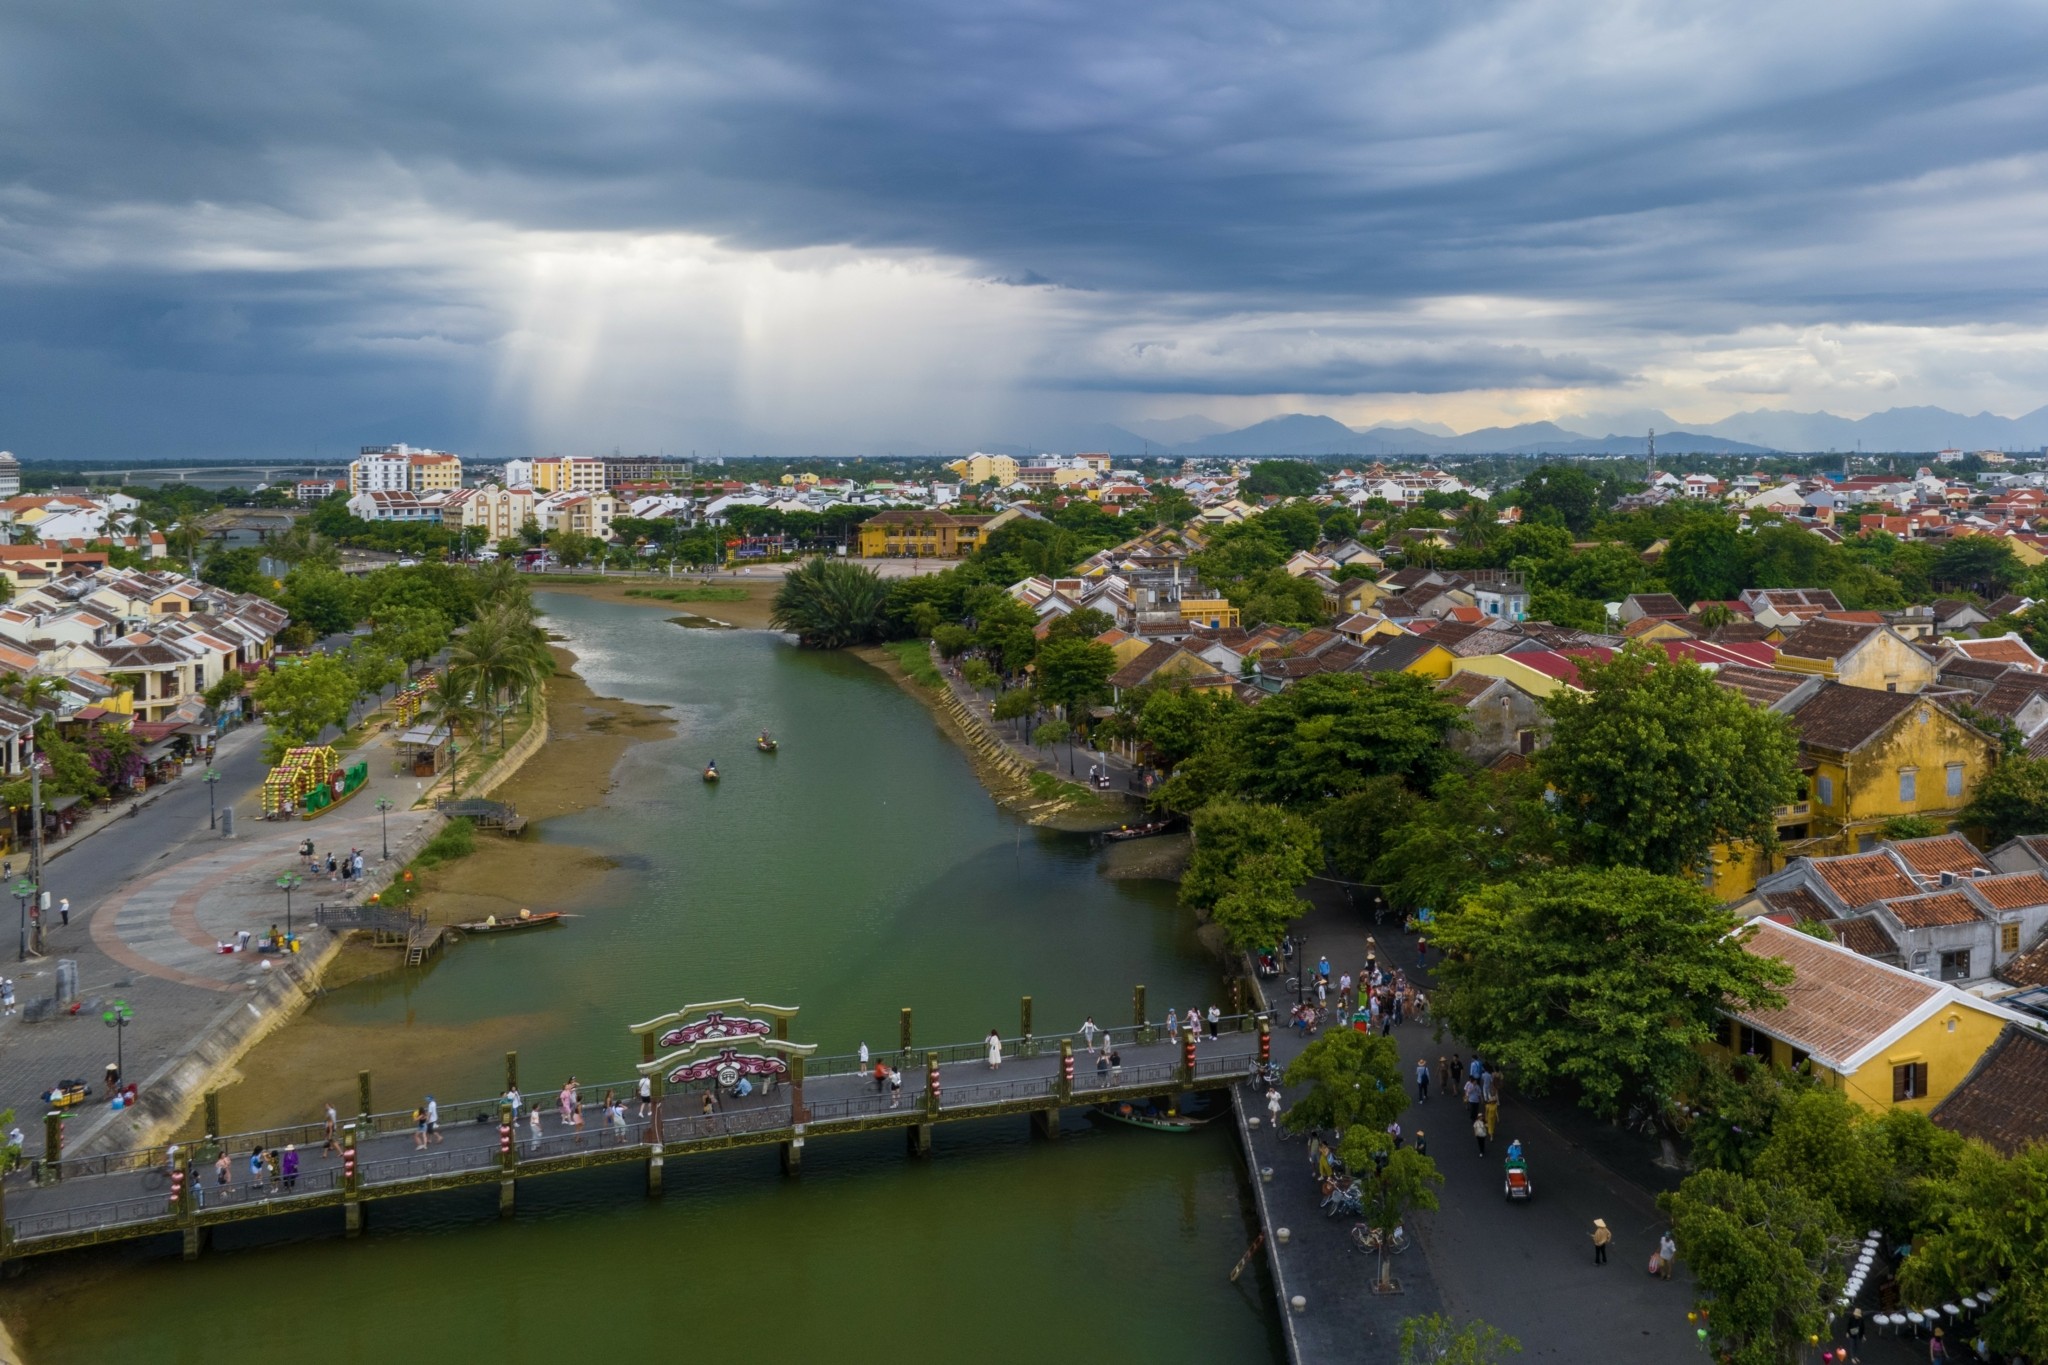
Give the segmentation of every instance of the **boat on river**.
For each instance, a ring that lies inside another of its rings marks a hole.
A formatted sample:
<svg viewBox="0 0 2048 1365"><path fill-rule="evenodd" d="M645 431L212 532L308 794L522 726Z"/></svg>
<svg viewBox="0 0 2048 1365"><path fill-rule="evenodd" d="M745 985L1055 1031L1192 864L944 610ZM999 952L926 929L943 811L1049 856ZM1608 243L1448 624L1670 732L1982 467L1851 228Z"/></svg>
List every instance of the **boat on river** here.
<svg viewBox="0 0 2048 1365"><path fill-rule="evenodd" d="M1182 824L1178 818L1167 818L1136 825L1127 825L1105 832L1104 838L1109 841L1124 841L1153 837L1173 832Z"/></svg>
<svg viewBox="0 0 2048 1365"><path fill-rule="evenodd" d="M719 779L719 775L715 762L705 768L703 775L703 781L707 783L716 783Z"/></svg>
<svg viewBox="0 0 2048 1365"><path fill-rule="evenodd" d="M562 912L546 911L538 913L522 912L519 917L503 919L492 917L482 920L457 923L452 927L464 933L479 934L512 932L550 926L561 922L566 918Z"/></svg>
<svg viewBox="0 0 2048 1365"><path fill-rule="evenodd" d="M772 754L776 753L778 746L777 741L764 733L756 739L756 748L763 753Z"/></svg>
<svg viewBox="0 0 2048 1365"><path fill-rule="evenodd" d="M1217 1115L1197 1116L1181 1113L1169 1113L1151 1104L1134 1104L1130 1102L1096 1105L1093 1112L1104 1118L1157 1132L1180 1133L1194 1132L1212 1120Z"/></svg>

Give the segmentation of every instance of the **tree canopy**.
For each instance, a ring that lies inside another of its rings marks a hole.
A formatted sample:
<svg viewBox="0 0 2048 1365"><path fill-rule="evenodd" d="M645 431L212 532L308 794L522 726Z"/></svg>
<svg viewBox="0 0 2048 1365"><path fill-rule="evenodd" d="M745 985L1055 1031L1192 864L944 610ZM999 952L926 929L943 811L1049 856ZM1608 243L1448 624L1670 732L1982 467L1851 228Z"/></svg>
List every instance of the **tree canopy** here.
<svg viewBox="0 0 2048 1365"><path fill-rule="evenodd" d="M1274 806L1225 801L1212 803L1196 813L1193 823L1194 849L1181 883L1182 901L1209 910L1236 950L1247 951L1274 946L1306 906L1295 896L1295 888L1321 868L1320 838L1314 826L1304 819Z"/></svg>
<svg viewBox="0 0 2048 1365"><path fill-rule="evenodd" d="M844 560L820 557L810 560L788 574L775 596L770 621L776 629L794 633L804 648L839 649L875 642L884 636L889 590L872 568Z"/></svg>
<svg viewBox="0 0 2048 1365"><path fill-rule="evenodd" d="M2048 760L2019 756L2007 756L1979 779L1968 807L1962 813L1963 824L1984 827L1989 846L2001 843L2018 835L2048 831Z"/></svg>
<svg viewBox="0 0 2048 1365"><path fill-rule="evenodd" d="M1697 868L1715 843L1747 838L1775 848L1775 809L1798 798L1797 740L1784 717L1750 706L1740 695L1715 683L1706 671L1687 661L1667 659L1655 646L1629 645L1608 662L1581 662L1582 691L1560 689L1543 703L1554 723L1551 744L1537 756L1536 768L1557 793L1557 810L1566 838L1580 858L1598 865L1630 866L1673 875Z"/></svg>
<svg viewBox="0 0 2048 1365"><path fill-rule="evenodd" d="M1717 1035L1720 1010L1781 1005L1777 988L1792 978L1784 964L1745 952L1735 934L1736 920L1693 882L1627 868L1550 870L1481 890L1452 913L1438 915L1431 938L1444 951L1434 1006L1450 1028L1535 1090L1569 1085L1587 1107L1609 1114L1635 1097L1660 1100L1677 1094L1699 1066L1699 1048Z"/></svg>

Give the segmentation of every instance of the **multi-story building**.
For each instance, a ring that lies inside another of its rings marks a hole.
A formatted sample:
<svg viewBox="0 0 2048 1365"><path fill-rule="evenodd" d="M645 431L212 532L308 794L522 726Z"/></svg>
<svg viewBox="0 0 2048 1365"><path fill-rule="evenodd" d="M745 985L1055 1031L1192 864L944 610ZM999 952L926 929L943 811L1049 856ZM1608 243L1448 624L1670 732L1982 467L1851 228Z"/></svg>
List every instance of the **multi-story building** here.
<svg viewBox="0 0 2048 1365"><path fill-rule="evenodd" d="M19 461L11 452L0 451L0 500L12 498L20 493L21 468Z"/></svg>
<svg viewBox="0 0 2048 1365"><path fill-rule="evenodd" d="M626 486L646 487L656 485L687 488L693 477L693 464L689 461L665 457L643 456L611 456L603 458L606 488L614 491Z"/></svg>
<svg viewBox="0 0 2048 1365"><path fill-rule="evenodd" d="M462 467L460 457L450 453L418 449L400 443L392 446L362 447L359 459L350 465L349 492L353 495L376 492L415 493L452 490L461 487Z"/></svg>
<svg viewBox="0 0 2048 1365"><path fill-rule="evenodd" d="M601 488L593 492L563 492L536 498L534 504L535 519L543 531L581 534L609 541L612 534L612 522L617 513L617 498Z"/></svg>
<svg viewBox="0 0 2048 1365"><path fill-rule="evenodd" d="M295 500L302 504L308 505L320 502L345 488L344 484L337 480L311 479L298 481L294 488Z"/></svg>
<svg viewBox="0 0 2048 1365"><path fill-rule="evenodd" d="M601 458L570 456L540 458L528 462L530 487L536 494L593 493L607 491L607 462Z"/></svg>
<svg viewBox="0 0 2048 1365"><path fill-rule="evenodd" d="M352 496L347 503L348 510L354 516L365 521L440 522L442 511L441 501L445 495L436 494L425 498L408 492L366 491Z"/></svg>
<svg viewBox="0 0 2048 1365"><path fill-rule="evenodd" d="M1015 459L1006 455L975 454L952 462L945 467L960 475L963 482L970 485L993 482L1000 487L1006 487L1017 481L1019 466Z"/></svg>
<svg viewBox="0 0 2048 1365"><path fill-rule="evenodd" d="M536 498L532 488L505 488L492 482L449 494L443 505L443 525L464 529L481 527L489 540L496 541L519 535L529 521L537 521L535 509Z"/></svg>

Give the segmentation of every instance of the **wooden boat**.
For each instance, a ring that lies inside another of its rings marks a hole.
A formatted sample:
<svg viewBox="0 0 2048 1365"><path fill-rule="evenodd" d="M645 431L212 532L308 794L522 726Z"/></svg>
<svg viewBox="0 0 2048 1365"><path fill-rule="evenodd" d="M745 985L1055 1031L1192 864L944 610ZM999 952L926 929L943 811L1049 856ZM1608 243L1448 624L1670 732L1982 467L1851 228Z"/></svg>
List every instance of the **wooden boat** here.
<svg viewBox="0 0 2048 1365"><path fill-rule="evenodd" d="M1093 1111L1104 1118L1157 1132L1186 1133L1196 1131L1216 1116L1196 1117L1184 1114L1171 1115L1150 1107L1140 1107L1126 1102L1113 1105L1096 1105Z"/></svg>
<svg viewBox="0 0 2048 1365"><path fill-rule="evenodd" d="M707 783L716 783L719 779L719 774L715 764L707 767L703 774L703 781Z"/></svg>
<svg viewBox="0 0 2048 1365"><path fill-rule="evenodd" d="M1177 819L1161 819L1138 825L1127 825L1105 832L1104 838L1109 841L1123 841L1153 837L1171 832L1177 828L1181 822Z"/></svg>
<svg viewBox="0 0 2048 1365"><path fill-rule="evenodd" d="M461 932L475 934L500 933L531 929L560 923L565 917L562 912L549 911L502 919L490 919L457 923L453 927Z"/></svg>
<svg viewBox="0 0 2048 1365"><path fill-rule="evenodd" d="M773 754L777 752L778 745L774 739L765 736L757 739L757 749L764 753Z"/></svg>

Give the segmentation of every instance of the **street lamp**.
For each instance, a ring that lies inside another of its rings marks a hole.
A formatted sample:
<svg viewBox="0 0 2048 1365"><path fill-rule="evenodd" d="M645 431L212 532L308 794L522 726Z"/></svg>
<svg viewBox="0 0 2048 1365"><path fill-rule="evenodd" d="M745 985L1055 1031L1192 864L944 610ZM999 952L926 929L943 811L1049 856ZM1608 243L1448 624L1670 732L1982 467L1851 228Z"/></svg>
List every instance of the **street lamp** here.
<svg viewBox="0 0 2048 1365"><path fill-rule="evenodd" d="M115 1084L125 1074L123 1041L126 1028L133 1019L133 1012L124 1000L115 999L102 1015L103 1023L116 1031L117 1045L117 1061L115 1067Z"/></svg>
<svg viewBox="0 0 2048 1365"><path fill-rule="evenodd" d="M1298 1007L1304 1003L1304 984L1308 972L1307 937L1299 934L1295 939L1295 976Z"/></svg>
<svg viewBox="0 0 2048 1365"><path fill-rule="evenodd" d="M303 882L302 878L292 873L285 873L277 879L276 885L285 892L287 903L287 938L292 936L292 891Z"/></svg>
<svg viewBox="0 0 2048 1365"><path fill-rule="evenodd" d="M18 960L25 961L28 937L27 928L27 909L29 902L38 892L38 886L26 876L17 881L12 890L18 899L20 918L20 940Z"/></svg>
<svg viewBox="0 0 2048 1365"><path fill-rule="evenodd" d="M379 796L374 804L379 813L382 830L383 860L388 861L390 857L388 839L388 811L394 807L394 803L387 797Z"/></svg>
<svg viewBox="0 0 2048 1365"><path fill-rule="evenodd" d="M201 780L205 783L209 798L209 830L216 829L215 786L221 779L221 772L209 766L201 775Z"/></svg>

